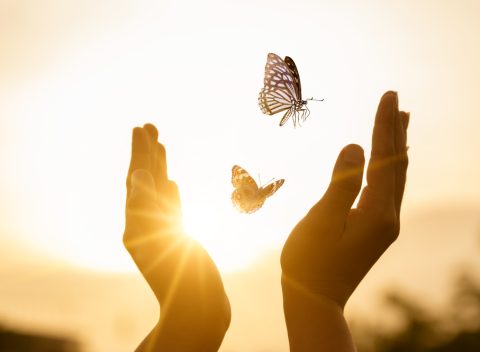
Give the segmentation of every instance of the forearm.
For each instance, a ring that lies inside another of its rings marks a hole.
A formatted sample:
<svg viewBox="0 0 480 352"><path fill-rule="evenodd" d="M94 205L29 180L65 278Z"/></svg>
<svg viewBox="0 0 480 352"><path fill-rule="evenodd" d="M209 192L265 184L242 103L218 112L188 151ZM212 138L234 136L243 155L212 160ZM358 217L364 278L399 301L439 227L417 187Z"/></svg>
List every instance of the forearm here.
<svg viewBox="0 0 480 352"><path fill-rule="evenodd" d="M185 330L179 329L175 327L162 326L159 322L136 349L135 352L154 352L175 351L184 352L217 351L217 348L205 348L200 344L198 340L187 334Z"/></svg>
<svg viewBox="0 0 480 352"><path fill-rule="evenodd" d="M136 263L157 297L160 307L160 319L158 323L137 349L137 351L149 351L209 352L217 351L229 326L230 320L230 305L217 270L205 252L198 246L182 246L180 241L166 253L157 241L152 240L148 243L141 244L141 252L143 256L137 258Z"/></svg>
<svg viewBox="0 0 480 352"><path fill-rule="evenodd" d="M204 327L198 326L192 326L184 321L176 321L174 317L170 317L173 319L161 319L158 323L136 349L135 352L163 352L167 351L188 352L214 352L218 351L228 326L219 321L215 327L205 322Z"/></svg>
<svg viewBox="0 0 480 352"><path fill-rule="evenodd" d="M230 323L230 307L228 299L225 294L214 298L216 302L205 300L201 303L184 295L180 294L175 296L170 300L169 304L165 304L160 307L160 318L157 324L137 348L135 352L163 352L167 351L190 352L213 352L218 351Z"/></svg>
<svg viewBox="0 0 480 352"><path fill-rule="evenodd" d="M355 352L355 347L350 332L343 313L343 309L340 305L326 297L315 295L289 280L282 276L282 283L284 310L291 352L309 352L313 351L324 352Z"/></svg>

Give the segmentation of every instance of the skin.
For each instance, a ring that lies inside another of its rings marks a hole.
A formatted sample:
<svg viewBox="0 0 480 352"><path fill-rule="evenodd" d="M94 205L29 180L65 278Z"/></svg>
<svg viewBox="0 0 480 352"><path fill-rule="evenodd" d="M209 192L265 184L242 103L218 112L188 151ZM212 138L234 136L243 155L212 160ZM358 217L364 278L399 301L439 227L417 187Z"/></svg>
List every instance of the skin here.
<svg viewBox="0 0 480 352"><path fill-rule="evenodd" d="M285 244L281 257L284 310L291 351L300 352L306 351L351 352L355 349L343 312L344 306L359 283L382 254L397 239L400 229L400 211L404 190L408 163L406 140L409 114L398 110L398 98L396 92L386 92L381 100L375 119L372 141L372 151L367 169L367 185L361 190L365 159L359 145L348 145L341 152L334 167L331 182L325 194L292 231ZM183 232L181 223L180 200L176 184L168 179L165 149L157 140L158 132L152 124L133 129L131 162L127 178L126 224L123 240L128 251L155 294L162 310L158 322L136 351L217 351L230 324L230 305L218 270L206 251ZM361 191L357 209L351 207Z"/></svg>
<svg viewBox="0 0 480 352"><path fill-rule="evenodd" d="M357 286L377 260L396 239L400 230L400 211L405 185L408 162L406 140L406 132L410 114L398 110L398 98L396 92L387 92L381 99L375 119L372 141L372 149L366 175L367 185L361 190L365 162L362 147L352 144L347 146L341 151L334 168L330 185L324 195L295 227L285 243L281 257L284 310L291 351L328 351L345 352L356 351L343 314L345 304ZM351 207L361 191L361 195L356 209Z"/></svg>
<svg viewBox="0 0 480 352"><path fill-rule="evenodd" d="M168 179L165 148L157 142L158 132L153 125L149 124L133 129L131 162L127 178L126 222L123 240L126 248L153 291L160 305L161 313L157 324L135 351L217 351L230 324L230 305L218 269L204 248L184 233L181 223L180 198L176 184Z"/></svg>

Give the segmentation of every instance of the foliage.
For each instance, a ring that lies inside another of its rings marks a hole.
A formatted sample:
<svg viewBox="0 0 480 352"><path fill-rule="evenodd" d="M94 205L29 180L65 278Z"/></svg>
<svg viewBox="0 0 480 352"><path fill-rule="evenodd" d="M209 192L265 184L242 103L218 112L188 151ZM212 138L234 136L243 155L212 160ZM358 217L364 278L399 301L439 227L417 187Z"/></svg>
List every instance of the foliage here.
<svg viewBox="0 0 480 352"><path fill-rule="evenodd" d="M388 309L393 310L399 314L403 323L400 328L394 331L385 332L378 327L363 327L363 330L354 329L358 351L359 352L480 352L480 282L476 282L471 274L463 273L455 280L455 283L449 306L444 313L436 313L429 311L411 299L397 292L390 292L385 296Z"/></svg>

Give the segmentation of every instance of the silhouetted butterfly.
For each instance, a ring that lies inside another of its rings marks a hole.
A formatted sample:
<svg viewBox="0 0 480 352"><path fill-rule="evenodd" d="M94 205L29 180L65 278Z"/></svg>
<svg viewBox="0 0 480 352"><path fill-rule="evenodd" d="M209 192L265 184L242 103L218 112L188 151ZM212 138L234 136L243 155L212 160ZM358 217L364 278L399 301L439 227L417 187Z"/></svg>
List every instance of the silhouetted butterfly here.
<svg viewBox="0 0 480 352"><path fill-rule="evenodd" d="M240 212L247 213L252 213L258 210L264 203L267 198L275 193L284 183L284 178L270 183L262 187L258 187L254 179L242 167L235 165L232 169L232 178L231 180L232 184L235 188L231 196L232 201L234 205Z"/></svg>
<svg viewBox="0 0 480 352"><path fill-rule="evenodd" d="M283 60L277 55L273 53L269 53L267 57L267 62L265 67L264 82L264 88L260 91L258 99L260 108L264 114L271 115L287 110L280 122L280 126L283 126L292 115L294 126L298 124L300 118L303 122L309 116L310 112L306 105L308 100L324 101L323 99L319 100L311 98L302 101L300 77L298 71L293 59L287 56Z"/></svg>

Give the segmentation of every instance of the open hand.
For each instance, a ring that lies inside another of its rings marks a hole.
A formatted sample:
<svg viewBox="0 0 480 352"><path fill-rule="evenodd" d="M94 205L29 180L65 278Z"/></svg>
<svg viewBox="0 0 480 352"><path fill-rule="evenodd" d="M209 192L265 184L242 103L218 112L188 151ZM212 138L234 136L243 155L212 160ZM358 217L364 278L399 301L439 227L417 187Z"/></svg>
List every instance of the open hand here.
<svg viewBox="0 0 480 352"><path fill-rule="evenodd" d="M202 246L184 233L182 228L179 192L175 183L168 179L165 147L157 141L158 133L154 125L149 124L133 129L131 161L127 179L126 223L123 239L125 246L157 297L161 309L159 322L136 351L217 351L229 326L230 320L230 305L218 270L211 258Z"/></svg>
<svg viewBox="0 0 480 352"><path fill-rule="evenodd" d="M292 231L283 248L281 259L285 314L290 337L295 339L295 331L302 334L307 325L315 324L314 307L320 307L342 311L345 304L359 283L382 254L397 237L400 229L400 211L404 190L408 163L406 141L406 131L409 120L409 114L398 110L398 98L396 92L386 92L382 98L378 108L373 131L371 155L367 171L367 186L363 189L357 207L351 208L361 189L364 165L365 161L362 148L357 145L348 145L341 151L334 168L331 182L325 194ZM331 349L323 349L327 351L343 351L336 345L331 345ZM323 325L317 320L325 331L331 328L333 322ZM331 337L322 342L324 346L332 341ZM305 351L321 349L298 348ZM302 310L305 314L300 316ZM302 341L306 340L304 335Z"/></svg>

